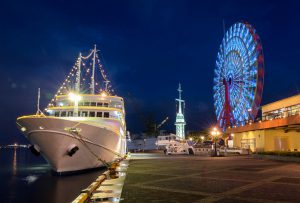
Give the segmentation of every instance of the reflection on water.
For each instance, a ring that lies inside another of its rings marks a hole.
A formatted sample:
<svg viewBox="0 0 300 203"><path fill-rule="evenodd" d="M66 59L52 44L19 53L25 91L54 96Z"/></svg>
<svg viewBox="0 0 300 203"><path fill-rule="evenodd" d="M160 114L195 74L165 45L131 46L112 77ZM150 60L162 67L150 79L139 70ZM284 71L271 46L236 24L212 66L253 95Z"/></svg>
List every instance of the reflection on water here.
<svg viewBox="0 0 300 203"><path fill-rule="evenodd" d="M0 178L1 182L0 187L0 202L70 202L79 194L81 190L85 188L103 172L101 170L94 172L69 176L57 176L53 174L49 165L44 161L42 157L34 157L28 149L18 148L12 148L8 149L0 149Z"/></svg>
<svg viewBox="0 0 300 203"><path fill-rule="evenodd" d="M12 168L13 176L16 176L17 170L17 150L16 152L17 148L13 148L13 162L12 166L14 166Z"/></svg>
<svg viewBox="0 0 300 203"><path fill-rule="evenodd" d="M30 184L37 180L39 176L35 175L30 175L23 179L23 180L27 181L28 184Z"/></svg>

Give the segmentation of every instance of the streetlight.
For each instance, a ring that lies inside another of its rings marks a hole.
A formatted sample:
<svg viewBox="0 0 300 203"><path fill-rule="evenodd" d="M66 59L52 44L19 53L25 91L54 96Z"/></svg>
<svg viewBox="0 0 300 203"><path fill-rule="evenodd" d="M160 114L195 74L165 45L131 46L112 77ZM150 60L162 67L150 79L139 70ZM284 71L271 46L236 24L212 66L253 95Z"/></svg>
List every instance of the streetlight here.
<svg viewBox="0 0 300 203"><path fill-rule="evenodd" d="M204 140L204 136L199 137L201 138L202 144Z"/></svg>
<svg viewBox="0 0 300 203"><path fill-rule="evenodd" d="M106 91L102 91L100 94L101 97L106 97L107 95Z"/></svg>
<svg viewBox="0 0 300 203"><path fill-rule="evenodd" d="M82 100L81 99L81 96L77 94L75 94L71 92L70 92L68 96L69 96L69 100L73 101L74 103L74 107L73 116L76 117L78 116L78 101Z"/></svg>
<svg viewBox="0 0 300 203"><path fill-rule="evenodd" d="M234 136L235 136L232 132L230 135L229 133L228 144L228 148L230 148L234 147Z"/></svg>
<svg viewBox="0 0 300 203"><path fill-rule="evenodd" d="M250 120L250 123L252 119L254 122L254 116L252 114L251 116L252 108L248 108L250 109L247 109L249 115L249 119L247 120Z"/></svg>
<svg viewBox="0 0 300 203"><path fill-rule="evenodd" d="M217 139L220 134L220 132L216 129L218 128L214 127L212 132L211 133L212 137L213 136L215 144L214 149L215 147L215 156L217 156L217 142L216 144L217 140Z"/></svg>

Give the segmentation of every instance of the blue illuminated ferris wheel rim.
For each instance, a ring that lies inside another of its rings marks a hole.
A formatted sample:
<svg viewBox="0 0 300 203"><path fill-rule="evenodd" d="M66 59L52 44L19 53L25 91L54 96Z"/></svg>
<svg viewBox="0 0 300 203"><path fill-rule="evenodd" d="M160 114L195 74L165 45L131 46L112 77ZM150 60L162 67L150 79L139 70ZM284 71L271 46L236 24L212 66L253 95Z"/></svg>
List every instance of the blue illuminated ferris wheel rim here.
<svg viewBox="0 0 300 203"><path fill-rule="evenodd" d="M231 26L226 33L221 44L217 55L216 66L214 73L214 84L213 88L214 96L214 102L215 112L220 126L222 127L222 118L226 117L224 112L225 98L225 88L223 83L223 79L230 81L229 94L231 111L233 118L232 123L238 125L243 124L246 120L253 119L256 117L260 105L263 88L264 66L262 46L260 40L260 39L255 30L249 23L243 22L239 22Z"/></svg>

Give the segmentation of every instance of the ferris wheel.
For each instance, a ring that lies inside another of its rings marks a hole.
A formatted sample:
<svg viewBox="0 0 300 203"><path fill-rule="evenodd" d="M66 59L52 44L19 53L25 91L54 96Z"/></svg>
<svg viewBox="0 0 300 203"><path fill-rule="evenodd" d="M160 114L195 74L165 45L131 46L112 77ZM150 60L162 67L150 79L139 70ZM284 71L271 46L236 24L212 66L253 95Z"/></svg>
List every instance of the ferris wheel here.
<svg viewBox="0 0 300 203"><path fill-rule="evenodd" d="M243 22L239 22L231 26L227 31L222 41L217 55L216 66L214 72L214 80L213 93L215 112L217 117L218 125L222 128L235 125L244 125L247 120L252 120L256 118L259 109L262 96L264 79L264 60L261 42L260 39L255 30L249 23Z"/></svg>

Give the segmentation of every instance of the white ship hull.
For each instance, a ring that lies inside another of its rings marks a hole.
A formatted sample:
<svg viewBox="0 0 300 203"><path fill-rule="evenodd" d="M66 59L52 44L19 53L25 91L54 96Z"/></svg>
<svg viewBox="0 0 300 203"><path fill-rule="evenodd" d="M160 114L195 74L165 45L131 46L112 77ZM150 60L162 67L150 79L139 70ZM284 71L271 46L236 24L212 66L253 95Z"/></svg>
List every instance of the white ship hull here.
<svg viewBox="0 0 300 203"><path fill-rule="evenodd" d="M125 137L121 135L117 128L111 128L108 126L91 123L90 122L78 121L66 118L45 117L29 116L18 118L17 123L19 128L25 135L28 140L39 150L42 155L48 162L54 171L61 173L95 168L103 166L105 162L109 163L124 156L126 152L126 141ZM79 148L72 156L68 155L68 151L75 146ZM111 121L112 125L118 126L118 122L114 123ZM73 132L69 131L73 128Z"/></svg>

